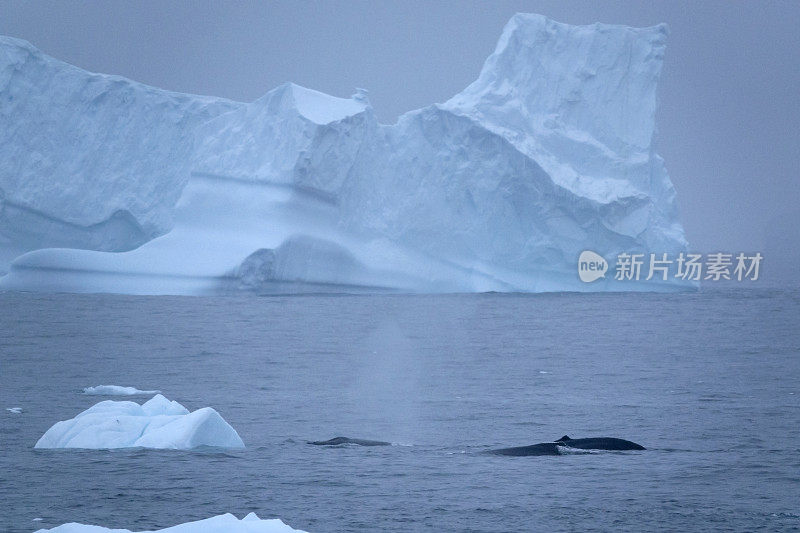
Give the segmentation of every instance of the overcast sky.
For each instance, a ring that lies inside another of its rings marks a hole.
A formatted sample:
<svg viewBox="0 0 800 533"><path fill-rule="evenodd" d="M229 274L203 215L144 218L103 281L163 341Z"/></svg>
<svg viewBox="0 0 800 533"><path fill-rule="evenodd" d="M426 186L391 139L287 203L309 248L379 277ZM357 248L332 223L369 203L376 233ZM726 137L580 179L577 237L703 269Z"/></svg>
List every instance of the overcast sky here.
<svg viewBox="0 0 800 533"><path fill-rule="evenodd" d="M658 145L678 194L679 207L691 248L703 251L763 251L765 270L771 262L787 274L795 273L800 257L800 185L798 181L800 131L800 1L757 2L699 1L632 2L506 1L478 2L443 1L207 2L195 1L11 2L0 0L0 33L26 39L48 54L91 71L122 75L161 88L252 101L286 80L342 97L352 95L354 87L365 87L380 120L390 124L403 112L448 99L476 78L483 62L492 51L506 21L516 12L536 12L567 23L586 24L598 21L644 27L666 21L671 29L661 82Z"/></svg>

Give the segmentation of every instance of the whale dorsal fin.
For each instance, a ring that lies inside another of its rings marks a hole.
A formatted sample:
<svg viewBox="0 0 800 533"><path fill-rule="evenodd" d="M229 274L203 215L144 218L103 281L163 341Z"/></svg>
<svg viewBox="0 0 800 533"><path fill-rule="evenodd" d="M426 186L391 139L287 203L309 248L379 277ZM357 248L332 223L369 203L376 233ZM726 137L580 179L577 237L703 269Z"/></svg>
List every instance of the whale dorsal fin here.
<svg viewBox="0 0 800 533"><path fill-rule="evenodd" d="M567 441L571 440L569 436L568 435L564 435L559 439L555 442L560 442Z"/></svg>

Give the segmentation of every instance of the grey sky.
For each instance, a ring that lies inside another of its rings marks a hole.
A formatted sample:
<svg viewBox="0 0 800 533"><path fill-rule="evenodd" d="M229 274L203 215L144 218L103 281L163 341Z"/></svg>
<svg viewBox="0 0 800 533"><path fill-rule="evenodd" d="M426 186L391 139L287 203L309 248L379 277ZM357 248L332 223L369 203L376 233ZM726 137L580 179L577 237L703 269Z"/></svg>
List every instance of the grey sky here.
<svg viewBox="0 0 800 533"><path fill-rule="evenodd" d="M0 1L0 33L27 39L46 53L91 71L118 74L162 88L252 101L285 80L339 96L349 96L355 87L366 87L380 120L392 123L402 112L445 100L474 80L509 18L516 12L538 12L563 22L583 24L599 21L639 26L667 22L671 29L660 89L659 148L677 190L682 219L693 250L762 251L785 273L793 273L800 258L800 186L798 179L800 137L800 2L617 2L519 1L473 2L440 1L215 2L149 0L133 2L14 2Z"/></svg>

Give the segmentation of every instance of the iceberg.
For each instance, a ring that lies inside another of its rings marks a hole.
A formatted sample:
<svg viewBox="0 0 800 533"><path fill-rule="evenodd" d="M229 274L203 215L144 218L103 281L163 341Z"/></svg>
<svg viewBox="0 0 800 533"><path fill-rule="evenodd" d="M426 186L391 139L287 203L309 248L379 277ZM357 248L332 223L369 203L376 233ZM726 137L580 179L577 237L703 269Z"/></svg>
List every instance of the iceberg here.
<svg viewBox="0 0 800 533"><path fill-rule="evenodd" d="M151 395L161 393L157 390L140 390L134 387L111 385L99 385L101 386L87 387L83 389L83 393L89 395L120 395L124 396L139 395Z"/></svg>
<svg viewBox="0 0 800 533"><path fill-rule="evenodd" d="M142 531L138 533L306 533L306 532L292 528L278 519L260 519L255 513L251 513L240 520L228 513L202 520L190 522L154 531ZM126 529L111 529L98 526L73 523L67 523L51 529L40 529L35 533L134 533Z"/></svg>
<svg viewBox="0 0 800 533"><path fill-rule="evenodd" d="M202 446L233 448L243 448L244 444L238 434L213 408L207 407L190 412L182 405L159 394L142 404L130 401L102 401L79 414L73 419L57 422L35 444L34 448L66 448L107 449L137 447L167 449L189 449Z"/></svg>
<svg viewBox="0 0 800 533"><path fill-rule="evenodd" d="M378 123L365 90L343 99L288 83L247 104L169 93L112 77L89 74L42 55L26 43L10 39L0 42L0 74L35 61L29 84L44 76L52 86L67 71L62 96L56 97L0 78L0 115L13 123L26 122L31 111L26 105L5 103L4 95L36 100L40 122L66 105L71 121L15 136L0 146L0 196L3 213L20 205L33 206L48 223L28 217L22 225L33 229L24 235L0 217L0 237L7 239L8 274L0 279L0 289L147 294L208 294L242 290L266 292L343 291L463 292L510 291L686 290L694 286L678 280L626 283L607 278L587 285L577 277L577 257L588 248L612 263L619 253L678 253L687 249L673 188L654 142L658 84L667 34L666 25L638 28L601 24L574 27L531 14L514 15L476 81L448 101L404 114L392 126ZM35 162L67 127L79 128L87 143L98 142L97 132L106 132L117 152L108 164L94 162L103 154L62 145L46 167ZM135 222L136 232L95 227L92 239L77 239L59 223L98 225L117 214ZM87 195L73 208L56 194L61 187ZM44 177L18 178L40 172L60 185L43 192L34 185ZM88 86L110 86L96 108ZM109 133L127 114L137 127ZM97 183L73 177L86 164ZM154 156L149 153L152 135L160 140ZM55 236L37 240L26 236L33 232ZM118 99L115 87L123 87L129 99ZM125 169L127 158L140 160Z"/></svg>

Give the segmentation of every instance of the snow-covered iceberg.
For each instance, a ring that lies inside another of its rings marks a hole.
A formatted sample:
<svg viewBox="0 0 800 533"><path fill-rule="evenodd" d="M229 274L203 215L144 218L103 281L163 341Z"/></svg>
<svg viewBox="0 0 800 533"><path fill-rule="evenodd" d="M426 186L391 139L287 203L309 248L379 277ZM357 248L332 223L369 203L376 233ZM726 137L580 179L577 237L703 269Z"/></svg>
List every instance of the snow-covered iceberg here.
<svg viewBox="0 0 800 533"><path fill-rule="evenodd" d="M0 163L0 184L12 205L34 205L51 219L68 220L69 206L42 193L19 177L41 172L70 190L83 191L109 217L103 198L144 230L124 246L49 240L70 247L38 250L17 257L0 283L0 289L191 294L243 289L279 292L311 290L393 290L431 292L681 289L680 281L627 283L606 279L587 285L578 280L576 262L583 249L599 252L611 263L618 253L678 253L687 247L675 202L675 192L654 146L656 95L667 31L664 25L640 29L610 25L570 26L537 15L519 14L511 19L476 82L446 102L404 114L393 126L378 123L363 89L347 100L286 83L249 104L175 95L115 78L88 74L41 55L26 43L8 39L0 42L8 64L19 65L19 55L35 56L39 75L49 79L65 69L70 75L66 93L53 102L69 108L86 143L100 143L97 132L107 132L119 114L136 116L143 126L127 131L116 157L149 160L149 151L137 143L159 130L158 165L138 163L127 170L93 162L99 155L86 147L79 157L67 145L50 166L40 167L30 161L65 134L56 126L9 138L0 153L14 164ZM136 96L149 111L142 119L138 107L102 99L96 114L86 86L114 81ZM0 217L0 232L14 250L42 247L12 230ZM13 123L26 121L31 110L0 107L0 115ZM14 90L24 100L27 92L0 76L0 101ZM71 178L83 162L103 185ZM48 116L51 102L36 90L40 116ZM111 253L102 250L124 250L169 228L173 229L133 250ZM172 118L162 136L157 118L159 111ZM151 170L164 164L164 180Z"/></svg>
<svg viewBox="0 0 800 533"><path fill-rule="evenodd" d="M300 530L294 529L277 519L260 519L255 513L251 513L240 520L228 513L201 520L182 524L154 531L142 531L138 533L306 533ZM110 529L99 526L69 523L50 529L40 529L35 533L134 533L126 529Z"/></svg>
<svg viewBox="0 0 800 533"><path fill-rule="evenodd" d="M143 404L130 401L102 401L79 414L73 419L57 422L35 443L35 448L70 448L103 449L137 447L167 449L188 449L204 446L232 448L243 448L244 444L238 434L213 408L207 407L190 412L181 404L158 394Z"/></svg>
<svg viewBox="0 0 800 533"><path fill-rule="evenodd" d="M101 395L122 396L145 395L151 395L160 393L162 391L154 390L141 390L134 387L127 386L107 385L101 385L97 386L87 387L83 389L83 393L89 395Z"/></svg>

